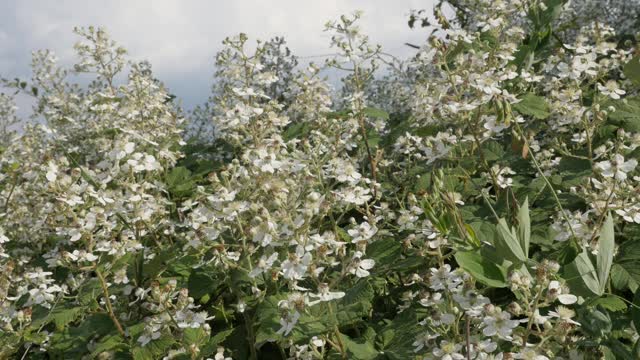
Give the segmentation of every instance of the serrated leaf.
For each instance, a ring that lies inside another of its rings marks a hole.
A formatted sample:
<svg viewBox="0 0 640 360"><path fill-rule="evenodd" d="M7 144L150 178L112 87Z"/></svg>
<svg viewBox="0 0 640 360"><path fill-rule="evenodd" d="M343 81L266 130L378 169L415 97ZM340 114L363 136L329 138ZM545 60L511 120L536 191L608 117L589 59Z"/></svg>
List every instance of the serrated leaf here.
<svg viewBox="0 0 640 360"><path fill-rule="evenodd" d="M496 227L498 234L495 240L494 244L497 250L498 254L515 263L521 263L526 261L527 257L515 232L510 229L504 218L500 218Z"/></svg>
<svg viewBox="0 0 640 360"><path fill-rule="evenodd" d="M609 122L622 128L627 131L634 132L640 132L640 96L636 96L632 97L628 97L621 100L611 101L607 104L611 106L616 110L608 112L608 116ZM601 125L602 131L609 131L609 133L601 134L605 138L609 136L611 132L615 132L616 128L609 128Z"/></svg>
<svg viewBox="0 0 640 360"><path fill-rule="evenodd" d="M526 198L523 204L519 207L518 218L519 223L518 226L518 238L526 259L529 255L529 250L531 234L531 224L529 210L528 198Z"/></svg>
<svg viewBox="0 0 640 360"><path fill-rule="evenodd" d="M454 256L459 265L466 271L472 275L478 281L488 286L501 288L502 287L506 287L506 276L504 271L499 266L475 252L465 251L458 251Z"/></svg>
<svg viewBox="0 0 640 360"><path fill-rule="evenodd" d="M512 107L522 114L532 116L538 119L545 119L550 116L549 106L546 101L544 97L538 96L532 93L527 93L521 97L519 102L512 105Z"/></svg>
<svg viewBox="0 0 640 360"><path fill-rule="evenodd" d="M144 347L140 346L136 346L132 351L133 359L136 360L153 360L164 357L165 353L169 348L176 343L175 339L171 336L167 335L164 335L159 338L148 343Z"/></svg>
<svg viewBox="0 0 640 360"><path fill-rule="evenodd" d="M640 56L634 56L628 63L624 65L623 70L624 75L636 85L640 87Z"/></svg>
<svg viewBox="0 0 640 360"><path fill-rule="evenodd" d="M349 359L362 360L371 360L376 358L379 354L372 343L368 341L358 342L352 339L348 336L340 333L340 338L344 346L347 353Z"/></svg>
<svg viewBox="0 0 640 360"><path fill-rule="evenodd" d="M640 284L640 241L628 241L621 246L619 253L615 260L615 263L623 268L635 282L636 284Z"/></svg>
<svg viewBox="0 0 640 360"><path fill-rule="evenodd" d="M73 308L61 308L63 309L55 308L51 313L51 317L56 326L56 329L59 331L65 328L68 324L72 322L80 316L86 309L82 307L75 307Z"/></svg>
<svg viewBox="0 0 640 360"><path fill-rule="evenodd" d="M188 285L189 295L196 299L198 299L209 293L213 292L215 290L217 283L211 274L201 269L194 269L191 273L188 279Z"/></svg>
<svg viewBox="0 0 640 360"><path fill-rule="evenodd" d="M609 311L615 312L620 311L627 310L627 304L622 300L619 297L611 295L601 297L597 298L590 302L589 305L594 306L600 306L605 309Z"/></svg>
<svg viewBox="0 0 640 360"><path fill-rule="evenodd" d="M633 300L633 305L635 305L631 307L631 317L634 325L636 329L640 329L640 290L639 290L635 292Z"/></svg>
<svg viewBox="0 0 640 360"><path fill-rule="evenodd" d="M377 118L385 120L389 120L389 114L385 111L381 109L370 107L366 107L364 110L364 114L368 117Z"/></svg>
<svg viewBox="0 0 640 360"><path fill-rule="evenodd" d="M600 294L604 293L606 284L607 284L613 260L614 246L615 248L614 237L614 229L612 215L608 215L601 229L598 246L597 263L597 270L599 285L600 285L599 292Z"/></svg>
<svg viewBox="0 0 640 360"><path fill-rule="evenodd" d="M587 290L596 295L602 295L601 288L598 278L597 271L585 248L581 253L577 255L573 262L567 266L572 270L568 279L570 284L573 283L580 282L585 286Z"/></svg>
<svg viewBox="0 0 640 360"><path fill-rule="evenodd" d="M385 358L393 360L398 360L413 359L417 357L412 344L418 335L423 333L424 329L418 324L419 320L414 310L405 310L379 329L376 339L376 348L384 353Z"/></svg>
<svg viewBox="0 0 640 360"><path fill-rule="evenodd" d="M102 338L96 345L92 352L92 357L97 358L101 353L119 348L123 348L128 346L125 342L124 344L122 337L118 334L113 335L109 335Z"/></svg>
<svg viewBox="0 0 640 360"><path fill-rule="evenodd" d="M618 290L623 291L628 289L635 293L638 288L638 284L631 276L624 267L619 264L613 264L611 271L611 282L614 289Z"/></svg>
<svg viewBox="0 0 640 360"><path fill-rule="evenodd" d="M367 256L374 260L376 265L373 270L378 272L384 270L399 260L402 254L402 248L400 244L396 239L386 238L372 242L367 249Z"/></svg>

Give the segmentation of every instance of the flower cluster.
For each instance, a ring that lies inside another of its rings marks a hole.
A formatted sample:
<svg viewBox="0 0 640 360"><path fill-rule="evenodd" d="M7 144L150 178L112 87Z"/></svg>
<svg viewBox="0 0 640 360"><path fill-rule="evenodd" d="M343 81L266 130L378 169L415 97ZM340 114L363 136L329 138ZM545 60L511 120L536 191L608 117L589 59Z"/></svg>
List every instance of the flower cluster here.
<svg viewBox="0 0 640 360"><path fill-rule="evenodd" d="M63 68L51 51L34 52L32 80L1 81L3 86L34 98L33 119L18 135L13 96L0 94L0 345L0 357L180 359L327 359L548 359L633 358L638 349L637 314L637 304L640 219L640 96L640 67L636 47L599 20L575 29L563 21L582 7L557 1L464 0L436 4L427 41L408 59L396 59L371 43L358 26L359 12L325 24L337 55L322 66L311 63L302 67L280 37L252 46L246 33L227 38L216 58L216 80L209 102L186 116L146 62L128 62L125 51L99 28L78 28L77 65ZM321 70L344 74L340 91L334 91ZM91 82L73 83L73 76L81 74Z"/></svg>

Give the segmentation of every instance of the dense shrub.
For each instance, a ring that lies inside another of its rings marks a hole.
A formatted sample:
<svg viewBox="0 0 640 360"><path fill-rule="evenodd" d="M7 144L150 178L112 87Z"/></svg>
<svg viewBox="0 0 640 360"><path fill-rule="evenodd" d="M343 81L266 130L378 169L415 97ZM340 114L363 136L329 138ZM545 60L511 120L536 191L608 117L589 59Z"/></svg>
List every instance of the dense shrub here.
<svg viewBox="0 0 640 360"><path fill-rule="evenodd" d="M327 24L333 46L341 55L322 66L312 64L303 70L280 37L254 47L244 33L227 39L216 59L216 82L210 102L186 118L148 63L127 62L124 51L99 28L76 29L78 63L71 69L59 67L51 51L35 52L32 81L4 80L5 87L34 96L34 121L18 135L7 130L17 121L11 95L0 96L0 353L2 358L198 359L315 358L372 359L639 359L640 283L640 179L637 160L640 150L640 58L634 43L599 21L576 29L565 22L566 4L558 0L528 1L457 1L458 18L449 18L436 6L433 32L412 58L399 61L371 43L357 28L358 13ZM320 74L324 66L345 72L342 89L334 92ZM80 73L93 76L88 87L72 83L69 76Z"/></svg>

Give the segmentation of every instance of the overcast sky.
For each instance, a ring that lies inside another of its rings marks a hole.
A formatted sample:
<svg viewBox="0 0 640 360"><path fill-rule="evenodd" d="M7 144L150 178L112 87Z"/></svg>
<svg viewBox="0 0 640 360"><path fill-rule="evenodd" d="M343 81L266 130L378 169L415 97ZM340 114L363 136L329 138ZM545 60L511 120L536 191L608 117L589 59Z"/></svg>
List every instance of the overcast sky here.
<svg viewBox="0 0 640 360"><path fill-rule="evenodd" d="M252 39L267 39L274 36L284 36L295 55L306 57L329 53L329 34L323 32L325 22L356 10L364 10L361 26L374 43L381 44L386 52L399 56L405 56L413 52L404 42L422 43L426 35L425 30L412 30L406 25L410 9L421 9L430 7L433 0L277 0L269 1L247 0L208 1L194 0L173 1L163 0L123 0L101 1L75 0L70 1L26 0L0 0L0 76L30 78L29 64L32 50L47 48L54 51L64 65L72 63L74 54L72 48L77 39L72 32L73 26L104 26L115 40L127 48L132 59L150 61L156 74L183 102L187 109L206 100L212 80L214 55L221 47L221 41L227 36L245 32ZM323 58L310 58L318 63Z"/></svg>

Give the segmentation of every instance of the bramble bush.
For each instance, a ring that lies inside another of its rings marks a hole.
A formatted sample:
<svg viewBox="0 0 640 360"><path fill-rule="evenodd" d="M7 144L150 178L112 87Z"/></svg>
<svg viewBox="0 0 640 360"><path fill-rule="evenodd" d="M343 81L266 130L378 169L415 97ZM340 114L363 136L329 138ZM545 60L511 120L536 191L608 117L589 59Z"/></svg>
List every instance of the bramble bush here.
<svg viewBox="0 0 640 360"><path fill-rule="evenodd" d="M322 65L302 68L281 37L254 45L245 34L227 38L216 60L216 79L209 102L186 115L146 62L128 62L125 52L101 28L78 28L77 65L64 69L49 50L34 52L32 80L2 80L10 95L0 95L0 358L31 359L479 359L640 359L640 171L640 55L635 38L597 21L571 26L571 5L561 0L521 1L462 0L435 6L428 39L410 59L394 59L359 31L357 13L326 24L336 56ZM19 135L9 130L18 120L12 100L17 92L34 97L33 118ZM344 72L342 89L334 90L321 75L325 67ZM86 86L71 82L77 74L93 79ZM410 26L426 13L416 11L410 18Z"/></svg>

